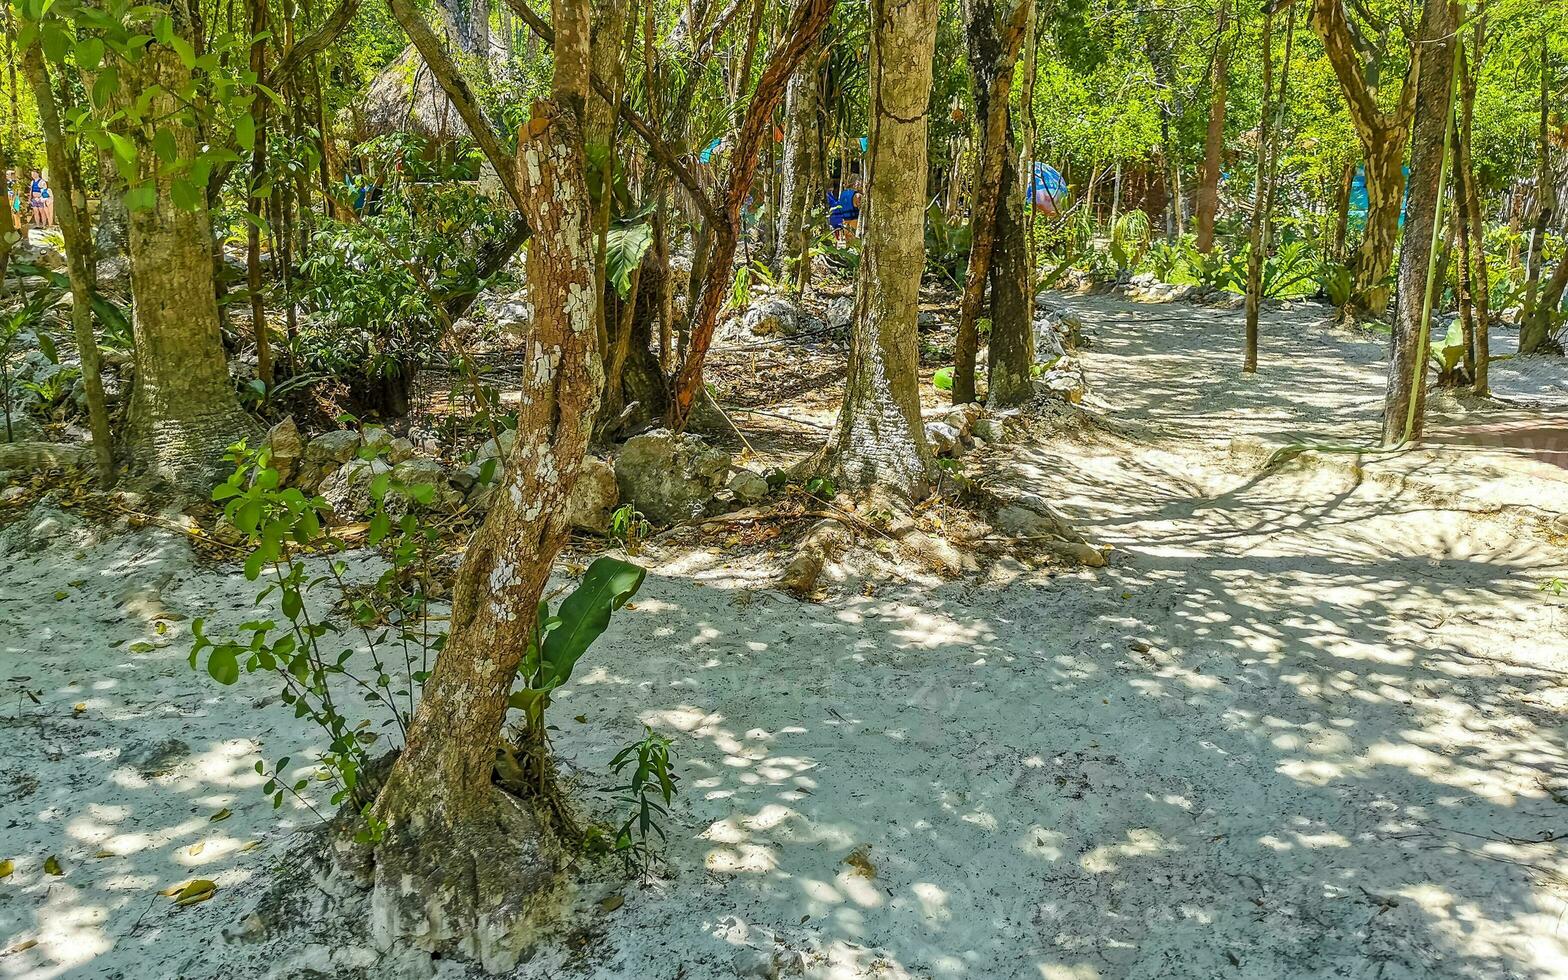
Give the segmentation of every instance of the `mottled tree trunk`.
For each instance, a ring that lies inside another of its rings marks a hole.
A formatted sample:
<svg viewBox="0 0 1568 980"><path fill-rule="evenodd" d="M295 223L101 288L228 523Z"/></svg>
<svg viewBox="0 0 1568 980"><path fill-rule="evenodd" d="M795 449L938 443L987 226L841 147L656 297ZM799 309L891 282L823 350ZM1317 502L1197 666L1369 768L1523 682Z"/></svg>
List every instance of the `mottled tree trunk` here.
<svg viewBox="0 0 1568 980"><path fill-rule="evenodd" d="M919 284L924 264L923 224L927 161L927 111L934 53L936 0L872 0L868 190L862 225L864 241L856 291L856 309L844 401L822 465L842 488L874 492L906 503L926 496L933 464L920 421L917 336Z"/></svg>
<svg viewBox="0 0 1568 980"><path fill-rule="evenodd" d="M960 305L955 344L952 400L956 404L976 401L976 363L979 333L978 320L991 267L998 228L998 211L1007 197L1002 177L1009 155L1009 98L1016 64L1027 20L1027 4L1022 0L1010 9L1005 27L998 19L999 13L993 0L968 0L964 5L970 63L974 74L977 130L982 134L975 163L975 183L972 191L970 252Z"/></svg>
<svg viewBox="0 0 1568 980"><path fill-rule="evenodd" d="M401 939L433 952L460 951L495 972L512 968L529 938L532 919L553 888L547 829L534 811L492 785L492 774L509 695L520 661L536 627L536 610L552 564L569 531L564 510L589 441L604 379L596 331L595 249L582 129L588 88L589 17L586 4L555 0L555 81L551 99L536 103L534 116L519 135L518 176L525 215L534 233L525 261L534 313L518 421L519 438L507 461L495 505L469 544L455 582L448 642L438 658L400 755L374 805L374 814L388 826L375 851L373 903L377 941L384 946Z"/></svg>
<svg viewBox="0 0 1568 980"><path fill-rule="evenodd" d="M1420 45L1413 45L1411 63L1396 104L1391 110L1382 108L1375 83L1379 75L1368 68L1364 52L1359 48L1342 0L1314 0L1311 20L1336 75L1365 156L1365 174L1368 202L1366 230L1353 262L1352 307L1377 316L1386 310L1389 293L1384 281L1392 265L1394 246L1400 232L1399 219L1404 193L1403 164L1420 72L1426 57Z"/></svg>
<svg viewBox="0 0 1568 980"><path fill-rule="evenodd" d="M240 410L220 334L211 252L211 226L205 195L198 192L189 208L174 204L171 178L161 174L151 126L123 125L125 135L136 148L139 181L154 187L153 205L128 213L128 238L132 279L136 373L125 432L131 468L158 474L190 490L205 492L223 466L222 456L229 445L258 431L256 424ZM146 115L160 120L156 130L171 135L179 159L190 160L197 154L197 134L173 93L189 84L190 72L174 50L152 41L137 62L122 67L120 98L127 101L156 90ZM182 1L170 5L177 31L189 36L193 22Z"/></svg>
<svg viewBox="0 0 1568 980"><path fill-rule="evenodd" d="M1031 373L1035 357L1028 243L1024 222L1025 204L1022 184L1017 167L1017 143L1010 130L1001 183L1002 190L996 211L996 247L991 269L991 295L992 331L987 351L988 369L987 404L992 407L1008 407L1025 403L1033 393Z"/></svg>
<svg viewBox="0 0 1568 980"><path fill-rule="evenodd" d="M1229 15L1231 0L1216 0L1216 27L1217 39L1213 65L1209 113L1205 138L1201 177L1196 196L1196 249L1206 254L1212 249L1218 206L1218 186L1223 163L1229 65L1233 43L1232 33L1229 29Z"/></svg>
<svg viewBox="0 0 1568 980"><path fill-rule="evenodd" d="M1552 163L1550 116L1551 112L1550 83L1551 59L1544 37L1540 52L1540 94L1537 179L1536 184L1536 212L1525 262L1526 276L1519 344L1519 352L1523 354L1537 353L1544 349L1549 338L1550 312L1540 300L1539 294L1547 231L1551 226L1556 204L1556 177Z"/></svg>
<svg viewBox="0 0 1568 980"><path fill-rule="evenodd" d="M1395 447L1420 438L1422 432L1432 296L1444 187L1444 166L1449 147L1456 43L1457 5L1449 0L1427 0L1422 15L1420 36L1424 51L1416 96L1415 131L1412 141L1410 198L1398 277L1398 310L1394 326L1383 423L1383 445Z"/></svg>
<svg viewBox="0 0 1568 980"><path fill-rule="evenodd" d="M781 172L780 211L777 232L778 243L776 273L781 281L788 275L802 290L809 278L808 241L811 217L819 200L814 187L819 139L817 59L809 56L791 78L785 100L785 129Z"/></svg>
<svg viewBox="0 0 1568 980"><path fill-rule="evenodd" d="M67 89L58 98L40 47L33 44L24 52L24 71L33 90L41 129L43 130L58 223L63 237L72 296L72 324L81 364L82 377L100 482L107 487L113 480L113 445L101 375L100 353L93 327L92 301L96 287L94 248L87 218L87 203L76 141L66 135L61 124L61 111L72 112ZM4 188L0 188L0 201L5 201Z"/></svg>

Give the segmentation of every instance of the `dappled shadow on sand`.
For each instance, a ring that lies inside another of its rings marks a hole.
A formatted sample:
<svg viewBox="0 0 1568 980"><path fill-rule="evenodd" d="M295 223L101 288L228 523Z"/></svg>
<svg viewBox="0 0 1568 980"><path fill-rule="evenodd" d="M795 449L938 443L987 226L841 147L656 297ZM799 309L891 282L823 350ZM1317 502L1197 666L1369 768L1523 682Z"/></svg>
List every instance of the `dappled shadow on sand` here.
<svg viewBox="0 0 1568 980"><path fill-rule="evenodd" d="M8 535L6 584L0 599L0 650L7 682L0 731L6 750L0 764L0 857L14 860L15 872L0 885L0 950L0 977L108 979L192 976L188 965L215 959L221 931L278 864L278 855L259 845L315 821L314 813L292 800L277 812L260 791L254 761L293 752L303 764L313 737L278 701L266 678L246 679L228 689L186 665L191 618L217 613L215 631L249 617L256 588L233 569L198 569L181 535L148 531L129 533L110 541L69 515L43 508L29 513ZM180 909L159 891L198 878L216 881L218 894L207 903ZM47 874L43 862L53 855L62 874Z"/></svg>
<svg viewBox="0 0 1568 980"><path fill-rule="evenodd" d="M1044 480L1089 535L1119 546L1111 567L1098 573L1007 577L799 605L758 590L743 571L712 570L705 585L653 578L605 660L571 699L611 718L627 710L676 737L688 778L671 855L680 877L631 900L631 917L607 954L608 976L727 976L735 947L806 949L817 976L1006 977L1548 977L1568 968L1564 850L1568 764L1562 713L1568 694L1564 609L1537 589L1542 578L1562 573L1560 553L1468 514L1351 485L1208 472L1184 475L1156 460L1111 452L1068 461L1043 450L1022 455L1019 479ZM561 748L585 764L615 741L568 731ZM683 973L659 969L659 950L681 950Z"/></svg>

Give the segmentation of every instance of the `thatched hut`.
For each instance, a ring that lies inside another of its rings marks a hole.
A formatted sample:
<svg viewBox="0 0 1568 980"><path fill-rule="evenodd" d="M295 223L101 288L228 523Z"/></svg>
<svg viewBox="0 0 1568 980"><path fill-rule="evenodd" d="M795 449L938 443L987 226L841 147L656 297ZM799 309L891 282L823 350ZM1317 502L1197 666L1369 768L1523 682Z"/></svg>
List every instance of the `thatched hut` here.
<svg viewBox="0 0 1568 980"><path fill-rule="evenodd" d="M414 47L410 45L372 80L359 103L347 108L355 143L393 132L413 133L440 142L468 138L469 132L456 109Z"/></svg>

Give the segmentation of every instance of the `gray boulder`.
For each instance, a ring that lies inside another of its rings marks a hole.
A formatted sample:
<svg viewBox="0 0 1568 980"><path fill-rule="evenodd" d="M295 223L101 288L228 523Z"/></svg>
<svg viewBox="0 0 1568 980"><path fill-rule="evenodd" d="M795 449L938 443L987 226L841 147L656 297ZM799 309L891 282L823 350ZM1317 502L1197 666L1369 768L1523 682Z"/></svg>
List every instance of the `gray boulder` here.
<svg viewBox="0 0 1568 980"><path fill-rule="evenodd" d="M576 529L602 534L608 533L612 513L619 504L619 491L614 468L607 460L594 456L586 456L567 505L568 522Z"/></svg>
<svg viewBox="0 0 1568 980"><path fill-rule="evenodd" d="M950 457L961 455L964 447L961 433L955 426L943 421L925 422L924 429L926 440L932 451L937 457Z"/></svg>
<svg viewBox="0 0 1568 980"><path fill-rule="evenodd" d="M732 465L730 454L710 446L700 437L688 433L678 434L662 429L628 439L615 463L615 473L621 499L633 505L649 519L663 523L674 523L700 515L716 492L724 486Z"/></svg>
<svg viewBox="0 0 1568 980"><path fill-rule="evenodd" d="M737 469L728 481L727 486L738 502L748 505L755 503L767 497L771 491L767 479L754 471L742 467Z"/></svg>
<svg viewBox="0 0 1568 980"><path fill-rule="evenodd" d="M292 416L288 416L270 428L264 437L264 444L270 448L272 466L278 471L280 483L287 484L300 464L305 449L302 435Z"/></svg>
<svg viewBox="0 0 1568 980"><path fill-rule="evenodd" d="M340 520L360 517L370 511L373 502L370 493L371 484L374 478L383 473L390 473L393 466L381 459L364 460L354 459L330 474L320 485L319 494L326 499L334 514Z"/></svg>

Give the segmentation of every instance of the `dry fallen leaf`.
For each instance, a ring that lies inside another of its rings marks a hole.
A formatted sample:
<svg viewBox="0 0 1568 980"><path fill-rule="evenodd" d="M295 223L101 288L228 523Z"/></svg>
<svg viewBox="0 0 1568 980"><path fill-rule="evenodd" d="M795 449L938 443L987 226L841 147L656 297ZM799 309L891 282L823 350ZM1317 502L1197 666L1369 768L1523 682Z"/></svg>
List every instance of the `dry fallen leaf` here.
<svg viewBox="0 0 1568 980"><path fill-rule="evenodd" d="M116 857L120 855L108 849L102 849L94 854L94 857L99 859Z"/></svg>
<svg viewBox="0 0 1568 980"><path fill-rule="evenodd" d="M209 822L219 822L227 819L232 816L232 812L227 808L222 808L209 818Z"/></svg>
<svg viewBox="0 0 1568 980"><path fill-rule="evenodd" d="M216 883L207 879L195 879L181 887L161 892L159 894L170 895L174 900L174 904L179 907L187 906L199 903L211 898L216 892Z"/></svg>
<svg viewBox="0 0 1568 980"><path fill-rule="evenodd" d="M187 852L190 856L196 856L202 853L205 847L206 842L203 840L192 845Z"/></svg>
<svg viewBox="0 0 1568 980"><path fill-rule="evenodd" d="M14 861L10 859L6 859L0 862L0 879L8 877L14 872Z"/></svg>
<svg viewBox="0 0 1568 980"><path fill-rule="evenodd" d="M247 842L238 849L239 854L250 851L260 846L260 840L253 840Z"/></svg>
<svg viewBox="0 0 1568 980"><path fill-rule="evenodd" d="M601 909L607 912L613 911L624 905L624 899L622 895L618 894L611 894L598 903Z"/></svg>
<svg viewBox="0 0 1568 980"><path fill-rule="evenodd" d="M55 855L51 855L45 861L43 866L46 873L56 876L64 875L63 867Z"/></svg>
<svg viewBox="0 0 1568 980"><path fill-rule="evenodd" d="M869 858L869 845L864 845L852 851L842 862L854 868L853 874L869 879L874 879L877 874L875 866Z"/></svg>
<svg viewBox="0 0 1568 980"><path fill-rule="evenodd" d="M79 702L73 705L73 714L79 716L87 710L87 704L84 702Z"/></svg>
<svg viewBox="0 0 1568 980"><path fill-rule="evenodd" d="M25 951L37 946L38 942L36 939L30 939L18 943L6 949L4 954L8 955Z"/></svg>

